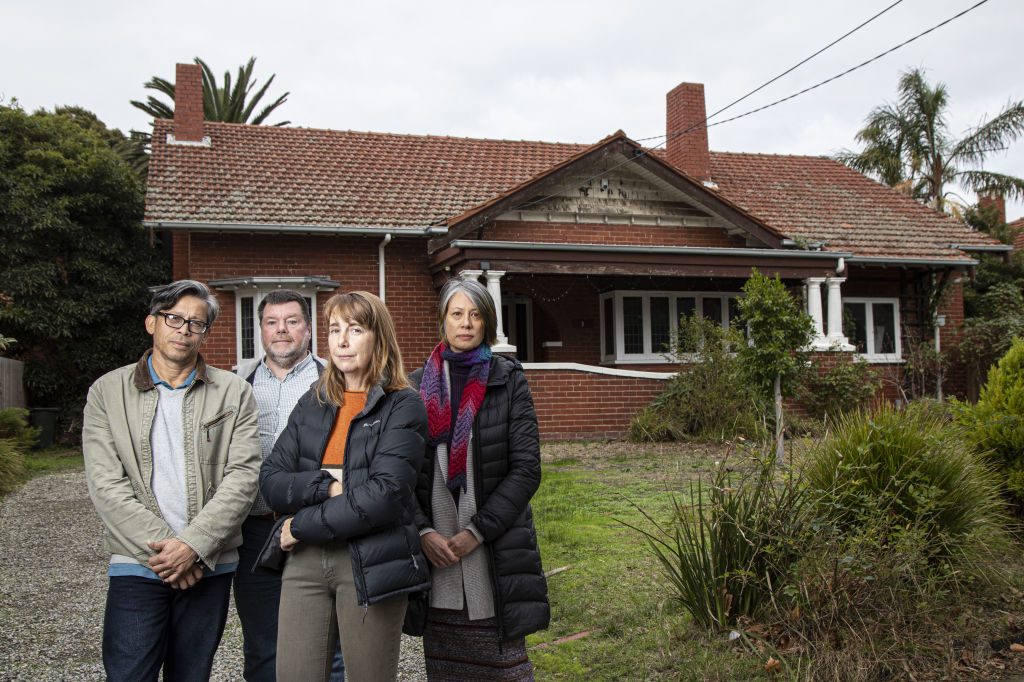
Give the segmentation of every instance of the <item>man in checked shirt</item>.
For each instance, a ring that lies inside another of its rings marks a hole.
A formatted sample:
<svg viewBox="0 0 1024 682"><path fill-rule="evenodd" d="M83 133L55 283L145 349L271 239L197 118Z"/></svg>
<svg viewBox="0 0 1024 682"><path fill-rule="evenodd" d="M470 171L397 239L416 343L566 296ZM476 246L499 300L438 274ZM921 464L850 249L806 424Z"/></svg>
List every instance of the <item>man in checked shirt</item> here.
<svg viewBox="0 0 1024 682"><path fill-rule="evenodd" d="M267 458L298 400L319 377L325 368L324 362L309 352L312 325L307 300L298 292L283 289L270 292L258 305L262 344L265 356L258 361L239 368L239 372L252 386L258 408L259 438L263 460ZM260 569L251 570L274 525L275 516L258 493L254 504L242 526L243 544L239 548L239 568L234 577L235 604L242 624L244 644L244 678L249 682L271 682L275 680L278 613L281 582L281 575ZM344 667L339 654L335 658L331 681L344 680Z"/></svg>

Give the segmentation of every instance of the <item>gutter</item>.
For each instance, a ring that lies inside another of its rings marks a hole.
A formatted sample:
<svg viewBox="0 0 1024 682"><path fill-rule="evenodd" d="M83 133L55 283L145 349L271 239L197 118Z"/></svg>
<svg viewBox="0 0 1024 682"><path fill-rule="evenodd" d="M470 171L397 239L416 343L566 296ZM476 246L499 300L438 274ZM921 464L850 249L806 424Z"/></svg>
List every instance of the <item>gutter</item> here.
<svg viewBox="0 0 1024 682"><path fill-rule="evenodd" d="M447 234L448 230L447 226L432 225L420 228L346 226L275 224L253 224L218 222L167 221L156 220L142 220L143 227L164 230L194 230L253 233L292 233L337 235L346 234L369 235L422 236Z"/></svg>
<svg viewBox="0 0 1024 682"><path fill-rule="evenodd" d="M1002 244L996 245L968 245L950 244L948 248L964 251L989 252L1013 252L1014 246Z"/></svg>
<svg viewBox="0 0 1024 682"><path fill-rule="evenodd" d="M847 263L854 264L880 265L917 266L956 267L972 267L977 265L978 261L974 259L928 259L906 258L868 257L847 257Z"/></svg>
<svg viewBox="0 0 1024 682"><path fill-rule="evenodd" d="M500 250L545 251L612 253L652 253L729 256L746 256L770 258L801 258L835 261L844 258L850 259L853 253L836 251L822 252L795 250L756 249L746 248L739 249L718 247L692 247L646 246L554 243L489 241L473 240L454 240L448 245L455 248L478 248Z"/></svg>

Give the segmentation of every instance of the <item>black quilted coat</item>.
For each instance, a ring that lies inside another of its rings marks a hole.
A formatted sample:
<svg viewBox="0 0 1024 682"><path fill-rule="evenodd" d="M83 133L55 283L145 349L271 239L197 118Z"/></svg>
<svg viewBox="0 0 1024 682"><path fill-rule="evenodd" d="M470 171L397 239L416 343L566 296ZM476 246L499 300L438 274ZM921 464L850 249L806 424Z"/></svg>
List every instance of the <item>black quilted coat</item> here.
<svg viewBox="0 0 1024 682"><path fill-rule="evenodd" d="M338 408L320 403L313 396L314 387L299 400L273 450L261 467L260 490L271 508L283 514L294 514L290 532L300 541L320 546L340 539L348 542L359 603L365 607L391 596L430 589L429 565L423 553L414 519L413 493L425 449L426 411L418 394L410 388L386 393L377 385L369 390L366 407L350 422L343 468L344 493L328 499L327 490L333 478L319 468Z"/></svg>
<svg viewBox="0 0 1024 682"><path fill-rule="evenodd" d="M478 511L471 519L484 538L483 547L488 553L497 620L501 639L516 639L549 626L550 612L546 585L529 502L540 484L541 474L538 425L531 395L522 366L517 360L496 354L492 357L484 400L473 424L471 447L474 469L474 481ZM431 526L431 495L436 453L428 446L416 489L416 524L420 529ZM410 376L411 383L418 388L422 375L422 368ZM407 632L423 631L407 619Z"/></svg>

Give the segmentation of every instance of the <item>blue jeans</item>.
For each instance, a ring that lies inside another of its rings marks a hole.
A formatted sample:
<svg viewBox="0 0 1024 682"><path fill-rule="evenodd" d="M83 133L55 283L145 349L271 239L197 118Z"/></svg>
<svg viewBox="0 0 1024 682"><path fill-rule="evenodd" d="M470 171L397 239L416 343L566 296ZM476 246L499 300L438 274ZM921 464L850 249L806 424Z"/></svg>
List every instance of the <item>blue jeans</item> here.
<svg viewBox="0 0 1024 682"><path fill-rule="evenodd" d="M260 552L274 525L274 520L250 515L242 525L243 544L239 548L239 566L234 579L234 600L243 629L244 679L248 682L276 682L276 659L279 605L281 588L281 574L261 569L252 570ZM330 682L344 682L345 670L339 645L333 660Z"/></svg>
<svg viewBox="0 0 1024 682"><path fill-rule="evenodd" d="M176 590L157 580L132 576L110 576L104 621L103 646L103 661L109 682L130 682L155 681L162 666L165 680L180 682L205 682L209 679L214 657L226 622L231 584L231 574L202 578L194 587L184 590Z"/></svg>

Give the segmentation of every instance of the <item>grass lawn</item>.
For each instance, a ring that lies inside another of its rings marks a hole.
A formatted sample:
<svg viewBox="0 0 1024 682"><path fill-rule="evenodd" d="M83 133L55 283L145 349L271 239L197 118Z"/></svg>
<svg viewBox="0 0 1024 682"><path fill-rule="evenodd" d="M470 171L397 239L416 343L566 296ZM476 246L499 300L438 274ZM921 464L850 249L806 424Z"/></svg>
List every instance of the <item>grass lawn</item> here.
<svg viewBox="0 0 1024 682"><path fill-rule="evenodd" d="M697 635L686 626L681 610L667 599L669 592L643 537L618 521L643 526L647 523L633 502L657 520L667 520L671 507L671 490L688 491L688 482L709 471L715 460L723 457L724 447L699 444L646 445L619 443L551 444L543 446L543 482L532 503L545 570L571 567L548 577L552 617L550 628L527 639L539 679L580 680L733 680L764 678L763 661L749 656L739 656L727 645L725 635L712 639Z"/></svg>
<svg viewBox="0 0 1024 682"><path fill-rule="evenodd" d="M68 447L60 446L52 446L46 449L30 451L24 458L25 473L25 480L36 476L75 470L82 470L84 466L81 446Z"/></svg>

